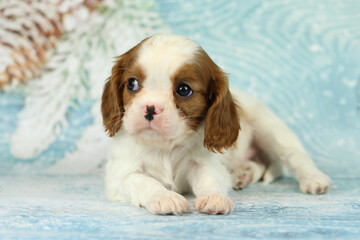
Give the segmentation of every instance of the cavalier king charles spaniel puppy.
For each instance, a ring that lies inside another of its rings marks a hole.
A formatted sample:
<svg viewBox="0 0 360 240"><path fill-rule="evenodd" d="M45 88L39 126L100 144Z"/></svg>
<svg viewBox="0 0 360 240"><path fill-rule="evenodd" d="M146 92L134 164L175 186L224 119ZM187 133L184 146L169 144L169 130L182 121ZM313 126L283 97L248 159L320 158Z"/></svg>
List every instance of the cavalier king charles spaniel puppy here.
<svg viewBox="0 0 360 240"><path fill-rule="evenodd" d="M259 100L243 92L229 88L227 75L219 68L199 45L186 37L170 34L159 34L145 39L124 54L118 57L113 67L111 76L106 82L103 93L101 109L105 128L112 139L106 169L105 181L107 199L128 202L137 207L142 206L154 214L181 214L189 211L189 203L181 194L189 192L195 194L194 207L198 212L210 214L229 214L233 209L233 202L227 195L229 188L240 189L261 179L267 183L282 175L284 165L299 182L301 191L312 194L319 194L327 192L333 183L328 176L318 170L295 134L270 110Z"/></svg>

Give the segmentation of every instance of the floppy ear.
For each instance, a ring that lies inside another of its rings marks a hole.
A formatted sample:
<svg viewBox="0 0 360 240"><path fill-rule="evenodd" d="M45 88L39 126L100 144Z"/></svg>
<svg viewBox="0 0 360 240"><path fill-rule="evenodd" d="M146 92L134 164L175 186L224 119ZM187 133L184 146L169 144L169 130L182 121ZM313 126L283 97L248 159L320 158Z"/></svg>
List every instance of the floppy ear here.
<svg viewBox="0 0 360 240"><path fill-rule="evenodd" d="M122 123L122 119L124 115L125 111L124 107L123 94L125 83L122 82L122 75L126 67L132 64L136 56L136 52L142 43L148 39L144 39L144 40L132 48L122 55L116 58L116 62L112 69L111 77L107 79L102 96L101 110L103 118L103 124L105 127L106 132L108 132L110 137L114 136L116 132L120 130Z"/></svg>
<svg viewBox="0 0 360 240"><path fill-rule="evenodd" d="M222 149L226 149L231 146L237 139L240 129L240 125L237 106L233 99L228 86L228 80L226 74L214 63L211 70L211 79L208 97L210 106L207 113L205 123L204 146L213 152L218 152L222 153Z"/></svg>
<svg viewBox="0 0 360 240"><path fill-rule="evenodd" d="M101 110L103 119L103 124L110 137L114 136L116 132L118 132L121 127L123 115L124 115L124 110L122 94L123 92L123 86L121 85L122 63L121 56L117 62L112 69L112 73L111 77L107 79L102 96Z"/></svg>

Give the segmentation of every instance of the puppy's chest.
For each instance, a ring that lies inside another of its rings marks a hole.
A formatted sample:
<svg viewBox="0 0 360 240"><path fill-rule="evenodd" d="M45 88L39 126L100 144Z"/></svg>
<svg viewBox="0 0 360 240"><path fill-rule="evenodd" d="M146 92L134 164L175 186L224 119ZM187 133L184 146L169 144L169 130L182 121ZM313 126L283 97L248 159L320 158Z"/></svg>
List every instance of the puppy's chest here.
<svg viewBox="0 0 360 240"><path fill-rule="evenodd" d="M188 165L187 163L192 158L183 152L172 151L168 152L158 152L153 152L143 157L142 165L144 173L149 175L156 179L169 189L176 190L175 180L178 176L180 174L180 170L184 168L184 166Z"/></svg>

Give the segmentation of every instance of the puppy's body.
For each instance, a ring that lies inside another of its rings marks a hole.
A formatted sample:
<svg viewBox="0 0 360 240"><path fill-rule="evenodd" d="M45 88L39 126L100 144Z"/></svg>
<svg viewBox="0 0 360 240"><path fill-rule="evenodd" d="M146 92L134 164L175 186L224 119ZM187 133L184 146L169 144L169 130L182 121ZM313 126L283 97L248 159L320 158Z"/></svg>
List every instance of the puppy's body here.
<svg viewBox="0 0 360 240"><path fill-rule="evenodd" d="M281 175L284 164L300 183L301 190L313 194L326 192L331 184L330 179L316 168L297 138L277 116L258 100L240 91L234 90L230 93L226 76L221 70L197 44L186 38L174 35L156 35L144 41L119 58L104 89L102 107L105 127L113 139L106 171L106 190L108 199L125 201L137 206L144 206L151 212L157 214L180 214L189 210L187 200L179 194L192 191L197 197L194 202L195 208L201 212L215 214L226 214L231 212L234 203L226 196L229 188L242 188L262 178L268 182Z"/></svg>

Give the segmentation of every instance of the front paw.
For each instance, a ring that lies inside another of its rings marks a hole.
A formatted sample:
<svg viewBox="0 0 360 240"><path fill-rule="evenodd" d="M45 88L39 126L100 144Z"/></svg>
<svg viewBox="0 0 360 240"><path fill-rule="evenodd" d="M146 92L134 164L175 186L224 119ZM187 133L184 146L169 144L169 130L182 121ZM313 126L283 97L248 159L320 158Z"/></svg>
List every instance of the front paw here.
<svg viewBox="0 0 360 240"><path fill-rule="evenodd" d="M197 197L194 202L194 207L200 212L208 214L228 214L232 212L233 208L233 204L232 200L225 196L220 194L202 194Z"/></svg>
<svg viewBox="0 0 360 240"><path fill-rule="evenodd" d="M328 176L320 172L319 172L315 174L308 174L299 180L300 184L300 188L302 192L310 194L321 194L325 193L329 190L332 185L332 181L331 180Z"/></svg>
<svg viewBox="0 0 360 240"><path fill-rule="evenodd" d="M161 215L180 215L183 213L189 212L189 206L187 200L181 195L171 191L165 193L161 193L149 200L145 206L152 214Z"/></svg>

